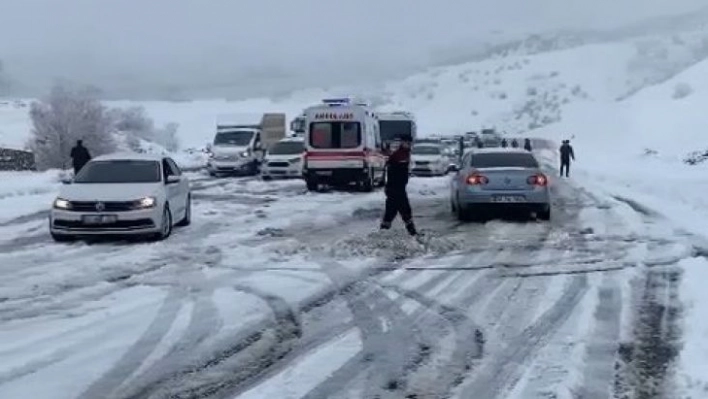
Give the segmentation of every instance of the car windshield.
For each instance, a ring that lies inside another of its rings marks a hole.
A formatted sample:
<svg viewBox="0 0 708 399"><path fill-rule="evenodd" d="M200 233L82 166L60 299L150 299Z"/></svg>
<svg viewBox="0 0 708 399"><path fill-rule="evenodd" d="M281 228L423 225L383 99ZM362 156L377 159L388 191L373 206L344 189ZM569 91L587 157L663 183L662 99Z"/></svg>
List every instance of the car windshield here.
<svg viewBox="0 0 708 399"><path fill-rule="evenodd" d="M216 134L214 141L214 145L227 146L245 146L249 145L254 134L254 131L233 131L229 132L220 132Z"/></svg>
<svg viewBox="0 0 708 399"><path fill-rule="evenodd" d="M315 122L310 124L309 141L311 146L315 148L340 148L344 149L351 148L357 148L361 142L361 126L359 122L349 122L330 121L326 122Z"/></svg>
<svg viewBox="0 0 708 399"><path fill-rule="evenodd" d="M156 183L161 181L159 162L155 161L129 160L117 160L113 161L90 161L78 174L73 181L76 183Z"/></svg>
<svg viewBox="0 0 708 399"><path fill-rule="evenodd" d="M441 154L441 150L439 147L429 146L413 146L412 150L412 154L419 155L437 155Z"/></svg>
<svg viewBox="0 0 708 399"><path fill-rule="evenodd" d="M290 142L279 142L273 145L268 151L269 154L274 155L293 155L300 154L305 151L304 143L297 141L292 141Z"/></svg>
<svg viewBox="0 0 708 399"><path fill-rule="evenodd" d="M501 152L497 153L488 153L474 154L471 158L471 166L477 168L506 167L538 168L539 166L533 155L524 153L508 153Z"/></svg>
<svg viewBox="0 0 708 399"><path fill-rule="evenodd" d="M412 121L400 120L379 120L379 126L380 136L382 141L392 141L399 137L402 135L413 137L412 125Z"/></svg>

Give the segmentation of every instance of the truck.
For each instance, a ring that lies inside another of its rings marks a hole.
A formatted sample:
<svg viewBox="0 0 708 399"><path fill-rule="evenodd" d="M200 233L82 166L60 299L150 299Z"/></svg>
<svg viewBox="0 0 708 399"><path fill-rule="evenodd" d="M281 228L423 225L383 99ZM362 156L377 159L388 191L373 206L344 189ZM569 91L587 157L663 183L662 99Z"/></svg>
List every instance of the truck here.
<svg viewBox="0 0 708 399"><path fill-rule="evenodd" d="M412 113L405 111L396 111L392 112L378 112L379 126L379 130L382 142L386 148L389 148L398 136L403 135L410 136L415 142L417 135L417 126L415 118Z"/></svg>
<svg viewBox="0 0 708 399"><path fill-rule="evenodd" d="M259 175L262 161L268 148L282 139L286 137L286 113L270 113L230 114L218 115L216 119L216 131L213 141L206 146L210 157L207 163L207 170L211 176L217 176L229 174L234 175Z"/></svg>
<svg viewBox="0 0 708 399"><path fill-rule="evenodd" d="M297 137L304 137L305 133L305 114L300 114L292 120L290 124L290 128L292 136Z"/></svg>

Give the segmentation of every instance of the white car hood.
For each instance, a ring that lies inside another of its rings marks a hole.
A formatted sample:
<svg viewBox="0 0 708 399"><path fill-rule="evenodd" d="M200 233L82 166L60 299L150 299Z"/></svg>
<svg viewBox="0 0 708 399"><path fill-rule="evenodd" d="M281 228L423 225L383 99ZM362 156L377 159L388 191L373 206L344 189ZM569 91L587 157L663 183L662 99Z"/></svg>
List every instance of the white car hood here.
<svg viewBox="0 0 708 399"><path fill-rule="evenodd" d="M440 162L443 158L443 157L439 155L412 155L412 159L414 162L417 161Z"/></svg>
<svg viewBox="0 0 708 399"><path fill-rule="evenodd" d="M73 183L61 187L58 197L71 201L128 201L135 200L149 196L155 196L163 186L163 183L132 183L104 184L82 183Z"/></svg>
<svg viewBox="0 0 708 399"><path fill-rule="evenodd" d="M217 156L222 155L235 155L240 154L248 150L248 146L214 146L211 150L212 153Z"/></svg>

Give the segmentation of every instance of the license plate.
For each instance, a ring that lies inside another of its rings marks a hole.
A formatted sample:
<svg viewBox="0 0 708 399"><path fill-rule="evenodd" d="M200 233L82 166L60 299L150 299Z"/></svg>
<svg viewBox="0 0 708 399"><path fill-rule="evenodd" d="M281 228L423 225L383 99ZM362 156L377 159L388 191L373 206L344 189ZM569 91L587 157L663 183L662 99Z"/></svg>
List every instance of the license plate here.
<svg viewBox="0 0 708 399"><path fill-rule="evenodd" d="M86 215L81 217L84 224L97 225L114 223L118 220L116 215Z"/></svg>
<svg viewBox="0 0 708 399"><path fill-rule="evenodd" d="M325 175L327 176L332 175L332 171L316 171L316 174L319 175Z"/></svg>
<svg viewBox="0 0 708 399"><path fill-rule="evenodd" d="M508 203L526 202L525 201L525 197L521 196L494 196L492 199L493 202Z"/></svg>

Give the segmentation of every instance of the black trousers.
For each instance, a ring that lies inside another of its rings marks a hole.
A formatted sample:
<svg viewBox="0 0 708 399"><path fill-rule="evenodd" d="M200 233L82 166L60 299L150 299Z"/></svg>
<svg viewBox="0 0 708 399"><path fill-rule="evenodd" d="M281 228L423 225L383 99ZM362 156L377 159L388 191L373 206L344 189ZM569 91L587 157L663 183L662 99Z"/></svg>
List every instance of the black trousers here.
<svg viewBox="0 0 708 399"><path fill-rule="evenodd" d="M565 176L568 177L569 175L570 161L563 161L565 160L561 161L560 174L562 177L564 174L565 171Z"/></svg>
<svg viewBox="0 0 708 399"><path fill-rule="evenodd" d="M403 221L407 224L412 223L412 212L409 200L405 189L398 189L386 188L385 192L386 196L385 210L383 220L383 224L389 225L399 213Z"/></svg>

